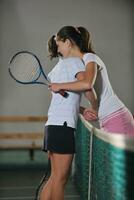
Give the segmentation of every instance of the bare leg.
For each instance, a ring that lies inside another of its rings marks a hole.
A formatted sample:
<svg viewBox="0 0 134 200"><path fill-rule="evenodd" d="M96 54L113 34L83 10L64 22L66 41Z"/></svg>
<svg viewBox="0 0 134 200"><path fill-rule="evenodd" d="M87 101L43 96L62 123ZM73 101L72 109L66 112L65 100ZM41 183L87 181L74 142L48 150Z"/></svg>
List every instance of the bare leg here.
<svg viewBox="0 0 134 200"><path fill-rule="evenodd" d="M73 154L60 154L52 153L52 163L53 167L52 172L52 183L51 181L52 187L52 199L50 200L64 200L64 192L65 186L67 182L69 175L70 170L73 158Z"/></svg>
<svg viewBox="0 0 134 200"><path fill-rule="evenodd" d="M52 185L52 181L51 177L50 177L47 182L44 186L41 193L40 198L42 200L51 200L51 193Z"/></svg>
<svg viewBox="0 0 134 200"><path fill-rule="evenodd" d="M41 192L40 199L41 200L52 200L51 196L52 184L52 177L50 176L48 180L44 186ZM48 157L52 163L51 158L51 154L49 151L48 156ZM52 166L51 167L52 169Z"/></svg>

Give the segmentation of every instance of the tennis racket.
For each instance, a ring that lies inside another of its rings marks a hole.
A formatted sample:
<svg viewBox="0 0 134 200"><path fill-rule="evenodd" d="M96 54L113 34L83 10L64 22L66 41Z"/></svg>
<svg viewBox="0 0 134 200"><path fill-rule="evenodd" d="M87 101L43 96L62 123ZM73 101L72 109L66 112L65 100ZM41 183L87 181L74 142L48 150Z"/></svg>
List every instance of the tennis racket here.
<svg viewBox="0 0 134 200"><path fill-rule="evenodd" d="M34 200L40 200L41 193L44 186L48 180L50 176L51 172L51 163L49 158L46 171L41 180L36 190L35 196Z"/></svg>
<svg viewBox="0 0 134 200"><path fill-rule="evenodd" d="M13 56L9 62L9 69L8 67L9 73L14 80L21 84L42 84L48 86L50 82L50 81L47 76L43 70L42 66L40 62L40 61L36 55L31 52L27 51L22 51L18 52L14 55ZM63 90L59 91L59 92L63 97L67 98L69 94ZM42 78L43 75L43 80Z"/></svg>

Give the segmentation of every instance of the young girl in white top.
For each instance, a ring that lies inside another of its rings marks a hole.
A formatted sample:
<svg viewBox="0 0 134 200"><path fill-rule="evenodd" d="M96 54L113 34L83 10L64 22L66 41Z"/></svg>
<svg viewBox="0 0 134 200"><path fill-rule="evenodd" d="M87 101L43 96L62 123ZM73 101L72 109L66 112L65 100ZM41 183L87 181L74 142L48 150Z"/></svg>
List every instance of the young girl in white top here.
<svg viewBox="0 0 134 200"><path fill-rule="evenodd" d="M82 58L86 66L85 79L80 81L67 83L63 83L57 84L53 83L50 87L52 91L56 92L62 89L69 91L84 91L90 88L95 87L95 90L97 94L99 107L98 112L98 116L100 124L101 129L102 129L108 132L125 134L134 135L134 120L132 115L130 112L117 96L114 92L110 83L108 76L106 67L102 60L92 51L91 44L91 40L89 32L84 28L83 27L79 27L75 29L77 29L83 41L83 45L85 48L85 52L81 53L76 50L78 49L75 49L75 56ZM57 34L57 43L58 43L64 39L64 30L67 27L63 27ZM84 115L85 119L90 120L90 116L91 110L87 108L84 112Z"/></svg>
<svg viewBox="0 0 134 200"><path fill-rule="evenodd" d="M71 165L75 151L75 138L74 133L76 126L79 111L79 107L81 94L78 92L68 92L69 96L65 98L58 93L52 93L52 98L48 112L48 119L45 126L45 137L43 149L49 152L49 156L51 164L51 175L47 183L44 187L41 194L41 200L64 200L64 188L68 178ZM70 81L73 82L77 80L82 80L84 77L84 73L85 67L81 59L75 56L74 58L73 49L82 47L77 45L81 44L81 38L76 30L74 33L74 26L65 31L65 34L70 36L63 41L61 41L57 46L53 36L49 41L48 45L51 58L58 56L58 54L62 55L59 61L53 69L48 75L51 82L66 82ZM91 92L93 98L92 92Z"/></svg>

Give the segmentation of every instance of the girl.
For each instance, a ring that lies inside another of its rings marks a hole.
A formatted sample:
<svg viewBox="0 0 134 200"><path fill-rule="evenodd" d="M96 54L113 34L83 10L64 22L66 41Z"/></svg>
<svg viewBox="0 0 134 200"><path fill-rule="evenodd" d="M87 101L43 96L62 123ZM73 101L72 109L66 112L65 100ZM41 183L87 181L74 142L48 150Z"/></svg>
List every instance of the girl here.
<svg viewBox="0 0 134 200"><path fill-rule="evenodd" d="M50 87L52 91L56 92L62 89L64 90L71 91L84 91L94 86L97 94L99 106L98 115L101 129L102 129L108 132L134 135L134 122L132 114L130 112L117 96L114 92L110 83L108 76L106 67L102 60L95 54L91 47L91 38L89 33L86 29L82 27L79 27L75 29L78 30L83 42L83 52L78 52L76 48L74 54L74 55L80 57L84 62L86 66L86 71L84 80L79 81L75 82L63 83L58 84L52 83ZM57 45L66 38L64 32L67 28L68 27L63 27L57 34ZM84 113L85 119L89 120L90 113L90 109L86 109Z"/></svg>
<svg viewBox="0 0 134 200"><path fill-rule="evenodd" d="M51 164L51 173L50 177L48 181L44 187L41 194L41 200L64 200L64 189L69 176L69 173L75 151L75 142L74 133L76 126L78 116L80 99L80 93L68 92L69 94L68 98L63 98L60 94L56 93L52 93L52 98L50 106L48 112L48 119L45 126L45 135L44 148L43 146L44 151L48 151ZM54 36L49 40L48 45L51 58L58 56L59 53L62 57L53 69L48 75L52 83L53 82L66 82L71 81L82 80L85 68L85 67L81 59L75 56L74 58L73 49L78 48L81 48L80 43L81 45L81 38L76 30L75 33L73 27L65 32L69 37L59 43L57 48L54 38ZM77 47L77 42L79 46Z"/></svg>

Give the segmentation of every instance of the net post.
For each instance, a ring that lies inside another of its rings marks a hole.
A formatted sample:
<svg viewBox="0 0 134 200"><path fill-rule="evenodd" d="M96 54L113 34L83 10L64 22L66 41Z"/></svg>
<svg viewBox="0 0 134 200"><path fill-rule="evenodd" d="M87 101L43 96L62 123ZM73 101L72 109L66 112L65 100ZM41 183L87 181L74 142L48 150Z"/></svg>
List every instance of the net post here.
<svg viewBox="0 0 134 200"><path fill-rule="evenodd" d="M90 142L89 157L89 179L88 184L89 182L88 189L88 200L90 200L91 194L91 186L92 172L92 155L93 143L93 139L94 127L92 127L92 129L90 133L91 134L90 137Z"/></svg>

